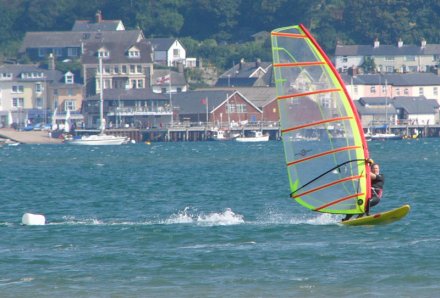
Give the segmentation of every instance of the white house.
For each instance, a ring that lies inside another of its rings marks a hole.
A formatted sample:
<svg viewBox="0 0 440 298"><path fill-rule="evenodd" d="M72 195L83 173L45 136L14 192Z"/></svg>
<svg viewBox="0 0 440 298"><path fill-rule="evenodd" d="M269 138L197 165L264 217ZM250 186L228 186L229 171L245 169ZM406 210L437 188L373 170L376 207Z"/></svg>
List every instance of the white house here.
<svg viewBox="0 0 440 298"><path fill-rule="evenodd" d="M176 66L180 63L186 67L196 67L195 58L186 58L186 50L180 42L179 40L172 38L151 38L147 40L149 40L152 46L153 50L153 59L154 63L155 63L171 67L172 66Z"/></svg>

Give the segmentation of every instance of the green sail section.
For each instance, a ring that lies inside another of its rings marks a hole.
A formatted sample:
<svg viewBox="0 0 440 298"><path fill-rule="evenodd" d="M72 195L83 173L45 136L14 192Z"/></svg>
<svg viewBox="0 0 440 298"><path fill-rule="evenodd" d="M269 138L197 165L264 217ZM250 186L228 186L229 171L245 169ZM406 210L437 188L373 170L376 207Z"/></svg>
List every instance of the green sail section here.
<svg viewBox="0 0 440 298"><path fill-rule="evenodd" d="M368 179L369 173L365 160L368 156L367 146L357 112L339 76L328 58L303 25L275 29L271 34L274 72L281 128L292 198L305 207L315 211L330 213L363 213L370 186Z"/></svg>

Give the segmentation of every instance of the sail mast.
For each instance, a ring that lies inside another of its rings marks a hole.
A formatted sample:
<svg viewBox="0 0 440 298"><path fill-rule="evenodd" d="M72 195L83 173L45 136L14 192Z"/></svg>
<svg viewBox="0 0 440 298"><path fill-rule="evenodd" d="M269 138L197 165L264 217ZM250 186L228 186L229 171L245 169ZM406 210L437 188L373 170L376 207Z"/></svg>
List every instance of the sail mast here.
<svg viewBox="0 0 440 298"><path fill-rule="evenodd" d="M102 57L99 57L99 61L100 79L100 88L101 86L99 105L99 116L100 132L101 134L104 133L105 127L105 123L103 117L104 112L103 111L104 102L103 95L104 91L103 78L103 68Z"/></svg>

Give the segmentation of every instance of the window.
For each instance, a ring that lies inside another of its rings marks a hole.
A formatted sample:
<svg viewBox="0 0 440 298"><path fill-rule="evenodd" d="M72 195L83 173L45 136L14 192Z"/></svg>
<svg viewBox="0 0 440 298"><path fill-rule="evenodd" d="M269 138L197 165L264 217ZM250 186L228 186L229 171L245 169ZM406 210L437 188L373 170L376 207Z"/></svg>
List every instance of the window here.
<svg viewBox="0 0 440 298"><path fill-rule="evenodd" d="M412 56L404 56L404 60L407 61L416 61L416 56L410 55Z"/></svg>
<svg viewBox="0 0 440 298"><path fill-rule="evenodd" d="M61 57L62 55L62 49L60 48L53 48L53 52L56 57Z"/></svg>
<svg viewBox="0 0 440 298"><path fill-rule="evenodd" d="M140 52L137 50L132 50L128 52L129 56L129 58L136 58L140 56Z"/></svg>
<svg viewBox="0 0 440 298"><path fill-rule="evenodd" d="M12 77L12 73L1 73L0 75L0 79L11 79Z"/></svg>
<svg viewBox="0 0 440 298"><path fill-rule="evenodd" d="M408 95L409 94L409 90L410 89L406 88L404 90L404 95Z"/></svg>
<svg viewBox="0 0 440 298"><path fill-rule="evenodd" d="M42 48L39 48L38 51L38 56L41 57L45 57L46 55L46 49Z"/></svg>
<svg viewBox="0 0 440 298"><path fill-rule="evenodd" d="M138 80L137 83L137 88L143 88L143 80Z"/></svg>
<svg viewBox="0 0 440 298"><path fill-rule="evenodd" d="M142 65L137 65L137 73L142 74Z"/></svg>
<svg viewBox="0 0 440 298"><path fill-rule="evenodd" d="M69 96L73 96L73 89L69 88L67 90L67 95Z"/></svg>
<svg viewBox="0 0 440 298"><path fill-rule="evenodd" d="M137 80L136 82L136 80L132 80L131 83L132 90L133 89L137 88L136 87Z"/></svg>
<svg viewBox="0 0 440 298"><path fill-rule="evenodd" d="M109 52L104 50L102 50L98 52L98 57L107 58L110 56Z"/></svg>
<svg viewBox="0 0 440 298"><path fill-rule="evenodd" d="M344 63L348 62L348 57L347 56L343 56L342 58L342 62Z"/></svg>
<svg viewBox="0 0 440 298"><path fill-rule="evenodd" d="M180 51L179 49L173 49L173 56L175 57L179 57Z"/></svg>
<svg viewBox="0 0 440 298"><path fill-rule="evenodd" d="M127 67L128 66L124 65L122 67L122 73L125 74L127 73Z"/></svg>
<svg viewBox="0 0 440 298"><path fill-rule="evenodd" d="M433 87L433 93L434 95L438 95L438 87Z"/></svg>
<svg viewBox="0 0 440 298"><path fill-rule="evenodd" d="M119 72L119 67L120 66L116 65L114 67L114 74L118 74Z"/></svg>
<svg viewBox="0 0 440 298"><path fill-rule="evenodd" d="M42 109L43 107L43 98L39 97L37 97L36 100L36 105L37 109Z"/></svg>
<svg viewBox="0 0 440 298"><path fill-rule="evenodd" d="M12 101L12 106L16 108L20 108L24 107L24 98L13 98Z"/></svg>
<svg viewBox="0 0 440 298"><path fill-rule="evenodd" d="M161 88L161 93L166 93L167 91L167 89L165 88Z"/></svg>
<svg viewBox="0 0 440 298"><path fill-rule="evenodd" d="M13 86L12 87L12 93L23 93L24 91L24 87L21 85L15 85Z"/></svg>
<svg viewBox="0 0 440 298"><path fill-rule="evenodd" d="M386 66L386 72L390 73L394 72L394 67L392 66Z"/></svg>
<svg viewBox="0 0 440 298"><path fill-rule="evenodd" d="M356 84L354 87L354 93L357 94L358 92L358 87Z"/></svg>
<svg viewBox="0 0 440 298"><path fill-rule="evenodd" d="M68 110L72 111L76 110L76 102L73 100L67 100L66 99L65 104L64 108L66 112Z"/></svg>
<svg viewBox="0 0 440 298"><path fill-rule="evenodd" d="M66 74L65 77L65 83L68 84L73 84L74 82L74 76L71 74Z"/></svg>
<svg viewBox="0 0 440 298"><path fill-rule="evenodd" d="M67 51L67 55L70 57L77 57L78 55L78 48L68 48Z"/></svg>
<svg viewBox="0 0 440 298"><path fill-rule="evenodd" d="M135 73L135 65L130 65L130 73Z"/></svg>
<svg viewBox="0 0 440 298"><path fill-rule="evenodd" d="M370 88L370 92L372 93L376 93L376 89L375 86L371 86Z"/></svg>
<svg viewBox="0 0 440 298"><path fill-rule="evenodd" d="M385 61L394 61L395 57L393 56L385 56Z"/></svg>
<svg viewBox="0 0 440 298"><path fill-rule="evenodd" d="M425 88L421 87L419 89L419 95L423 95L424 93L424 89Z"/></svg>
<svg viewBox="0 0 440 298"><path fill-rule="evenodd" d="M35 84L35 92L40 93L43 91L42 83L39 83L39 82Z"/></svg>
<svg viewBox="0 0 440 298"><path fill-rule="evenodd" d="M384 85L382 85L382 93L386 93L387 89L386 91L386 86Z"/></svg>
<svg viewBox="0 0 440 298"><path fill-rule="evenodd" d="M400 88L396 88L396 95L398 95L399 97L400 93Z"/></svg>

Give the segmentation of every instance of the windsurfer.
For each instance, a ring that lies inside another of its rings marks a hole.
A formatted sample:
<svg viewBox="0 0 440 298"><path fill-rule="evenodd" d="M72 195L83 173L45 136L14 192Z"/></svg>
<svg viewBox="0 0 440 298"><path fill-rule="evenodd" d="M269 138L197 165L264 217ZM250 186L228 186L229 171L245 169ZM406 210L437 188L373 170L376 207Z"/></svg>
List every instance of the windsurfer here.
<svg viewBox="0 0 440 298"><path fill-rule="evenodd" d="M368 202L366 210L365 209L365 215L369 215L370 208L377 205L379 203L382 196L383 189L384 183L384 175L380 173L380 169L379 165L375 163L372 159L368 159L367 161L371 166L371 171L370 175L371 181L371 191L372 195ZM349 219L354 215L352 214L347 214L341 221L345 221ZM362 217L364 214L361 214L357 217Z"/></svg>

